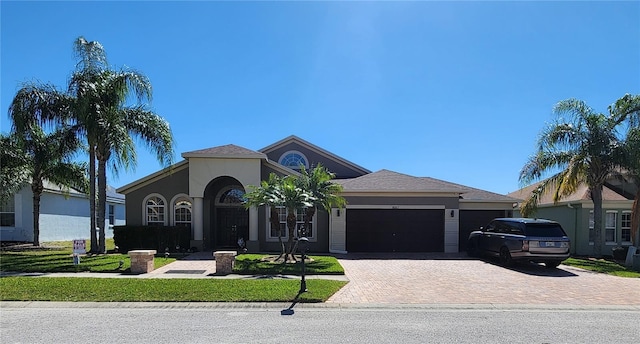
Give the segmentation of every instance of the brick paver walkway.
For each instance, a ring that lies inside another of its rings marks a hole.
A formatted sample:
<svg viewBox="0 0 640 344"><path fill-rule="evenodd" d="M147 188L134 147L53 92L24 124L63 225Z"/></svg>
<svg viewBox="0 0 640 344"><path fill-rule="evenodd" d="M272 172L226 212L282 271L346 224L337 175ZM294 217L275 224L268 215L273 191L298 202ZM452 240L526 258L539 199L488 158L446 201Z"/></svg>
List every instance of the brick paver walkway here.
<svg viewBox="0 0 640 344"><path fill-rule="evenodd" d="M350 281L346 286L328 300L329 303L430 304L473 304L580 305L640 305L640 278L623 278L590 272L562 265L557 269L547 269L542 266L526 265L508 269L487 261L468 259L461 255L441 255L415 255L400 259L389 257L344 256L339 259Z"/></svg>

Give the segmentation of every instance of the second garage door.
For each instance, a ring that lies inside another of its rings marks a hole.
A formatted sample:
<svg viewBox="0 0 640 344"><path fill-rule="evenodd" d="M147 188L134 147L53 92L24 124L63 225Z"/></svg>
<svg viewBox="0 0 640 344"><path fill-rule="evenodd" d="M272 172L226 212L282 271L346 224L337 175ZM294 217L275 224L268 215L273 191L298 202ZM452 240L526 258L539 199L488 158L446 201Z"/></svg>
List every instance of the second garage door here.
<svg viewBox="0 0 640 344"><path fill-rule="evenodd" d="M406 209L349 209L347 213L346 226L346 237L347 251L352 252L444 252L444 210Z"/></svg>

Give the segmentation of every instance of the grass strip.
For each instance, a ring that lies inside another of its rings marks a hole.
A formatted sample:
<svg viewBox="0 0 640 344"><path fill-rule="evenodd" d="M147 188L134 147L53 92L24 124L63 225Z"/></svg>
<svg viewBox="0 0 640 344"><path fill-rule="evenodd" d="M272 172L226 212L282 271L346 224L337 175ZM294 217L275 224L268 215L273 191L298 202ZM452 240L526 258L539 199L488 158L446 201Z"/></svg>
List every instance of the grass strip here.
<svg viewBox="0 0 640 344"><path fill-rule="evenodd" d="M92 255L80 256L80 265L74 265L73 262L72 250L66 249L60 249L56 250L29 251L13 252L2 252L0 255L0 271L27 272L44 272L48 273L59 272L80 272L84 271L97 272L124 272L130 269L130 257L126 254L114 254ZM174 258L155 257L154 262L155 269L177 260Z"/></svg>
<svg viewBox="0 0 640 344"><path fill-rule="evenodd" d="M299 274L301 270L301 263L292 263L272 262L263 260L268 256L261 254L241 254L236 257L234 269L234 273L243 274ZM319 274L344 275L344 270L335 257L329 256L310 256L310 261L305 263L305 269L307 274Z"/></svg>
<svg viewBox="0 0 640 344"><path fill-rule="evenodd" d="M228 280L216 279L177 279L99 278L31 277L0 277L0 299L4 301L71 301L124 302L292 302L300 289L300 280L264 279L260 280L232 279ZM325 301L347 283L343 281L323 280L307 280L308 291L300 296L299 302L313 303Z"/></svg>
<svg viewBox="0 0 640 344"><path fill-rule="evenodd" d="M580 268L586 270L622 277L640 278L640 273L627 268L624 266L610 260L590 258L572 257L564 261L563 264Z"/></svg>

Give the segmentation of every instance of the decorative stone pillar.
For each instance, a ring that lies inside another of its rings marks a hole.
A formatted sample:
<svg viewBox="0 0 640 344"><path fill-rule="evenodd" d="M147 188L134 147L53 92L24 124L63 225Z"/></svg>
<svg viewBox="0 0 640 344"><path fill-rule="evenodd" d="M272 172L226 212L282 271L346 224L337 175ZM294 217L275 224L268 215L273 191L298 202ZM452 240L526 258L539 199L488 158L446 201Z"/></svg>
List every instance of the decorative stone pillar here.
<svg viewBox="0 0 640 344"><path fill-rule="evenodd" d="M134 250L128 252L131 262L131 273L148 273L154 270L154 255L156 254L156 250Z"/></svg>
<svg viewBox="0 0 640 344"><path fill-rule="evenodd" d="M233 272L233 268L235 263L235 257L237 253L236 251L217 251L213 253L216 263L216 275L227 275Z"/></svg>

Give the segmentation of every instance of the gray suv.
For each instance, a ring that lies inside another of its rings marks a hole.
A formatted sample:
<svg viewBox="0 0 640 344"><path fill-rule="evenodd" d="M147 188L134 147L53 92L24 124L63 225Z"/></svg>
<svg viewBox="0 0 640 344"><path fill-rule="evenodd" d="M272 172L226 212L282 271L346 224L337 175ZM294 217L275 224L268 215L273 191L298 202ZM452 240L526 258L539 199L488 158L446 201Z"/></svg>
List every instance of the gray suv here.
<svg viewBox="0 0 640 344"><path fill-rule="evenodd" d="M486 255L499 257L501 264L508 266L517 260L544 263L547 268L554 268L570 256L570 240L559 223L550 220L522 218L498 218L491 221L488 225L470 233L467 245L467 251L470 256Z"/></svg>

